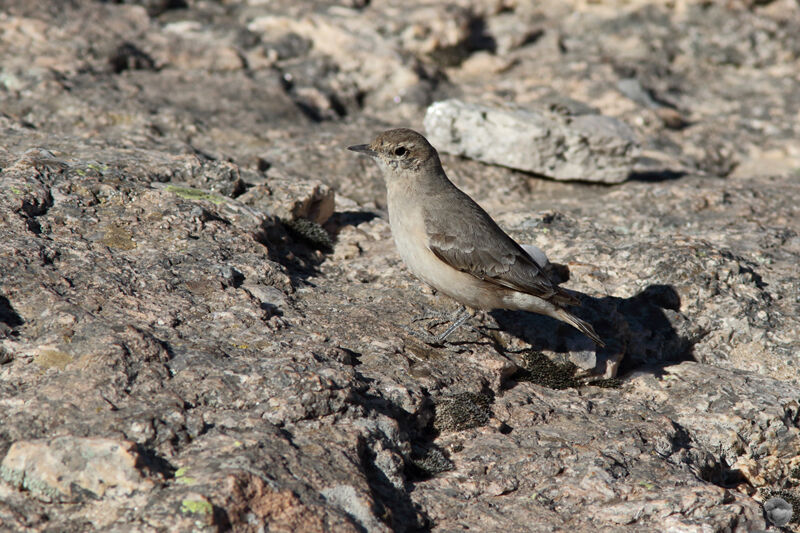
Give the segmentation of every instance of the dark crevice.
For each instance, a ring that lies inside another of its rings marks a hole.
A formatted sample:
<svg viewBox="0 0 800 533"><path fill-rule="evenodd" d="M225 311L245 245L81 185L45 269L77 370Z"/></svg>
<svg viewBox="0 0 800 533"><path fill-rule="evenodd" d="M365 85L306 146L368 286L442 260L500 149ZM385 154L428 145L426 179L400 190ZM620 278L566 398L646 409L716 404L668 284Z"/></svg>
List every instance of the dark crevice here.
<svg viewBox="0 0 800 533"><path fill-rule="evenodd" d="M654 183L676 180L687 175L687 172L683 171L663 170L654 170L650 171L639 171L631 173L628 178L628 181L634 181Z"/></svg>
<svg viewBox="0 0 800 533"><path fill-rule="evenodd" d="M132 43L128 42L124 42L117 47L109 57L109 65L113 73L119 74L127 70L157 70L155 61L152 57Z"/></svg>
<svg viewBox="0 0 800 533"><path fill-rule="evenodd" d="M319 274L319 267L326 257L320 251L321 247L327 250L332 249L332 242L329 235L327 242L320 232L328 233L320 226L309 221L299 223L284 221L277 219L267 220L253 235L253 239L266 246L269 259L284 266L292 281L292 285L309 283L309 279ZM303 229L310 229L306 233ZM330 246L325 245L330 241Z"/></svg>
<svg viewBox="0 0 800 533"><path fill-rule="evenodd" d="M159 475L166 480L172 479L177 469L166 459L158 454L154 449L139 445L137 450L139 454L140 462L136 464L136 468L147 470L149 473Z"/></svg>
<svg viewBox="0 0 800 533"><path fill-rule="evenodd" d="M406 479L405 486L397 487L375 463L375 453L363 438L359 440L359 454L373 498L379 508L373 510L374 514L395 532L405 532L430 531L431 523L421 508L410 497L411 481L432 475L434 470L444 471L452 468L452 463L433 443L434 434L426 428L430 421L424 412L415 416L393 403L381 397L364 392L356 396L358 405L369 411L374 411L397 421L400 431L409 437L413 450L409 457L404 457Z"/></svg>
<svg viewBox="0 0 800 533"><path fill-rule="evenodd" d="M409 491L395 487L379 467L375 466L375 453L362 440L360 444L360 453L364 470L374 501L379 508L373 510L374 514L395 532L417 532L430 531L429 521L423 514L417 505L410 498Z"/></svg>
<svg viewBox="0 0 800 533"><path fill-rule="evenodd" d="M20 315L16 312L8 299L4 296L0 295L0 336L6 336L15 334L17 328L23 325L24 321Z"/></svg>
<svg viewBox="0 0 800 533"><path fill-rule="evenodd" d="M745 483L749 483L747 479L739 469L731 469L724 458L714 458L700 468L698 475L703 480L723 488L733 488Z"/></svg>

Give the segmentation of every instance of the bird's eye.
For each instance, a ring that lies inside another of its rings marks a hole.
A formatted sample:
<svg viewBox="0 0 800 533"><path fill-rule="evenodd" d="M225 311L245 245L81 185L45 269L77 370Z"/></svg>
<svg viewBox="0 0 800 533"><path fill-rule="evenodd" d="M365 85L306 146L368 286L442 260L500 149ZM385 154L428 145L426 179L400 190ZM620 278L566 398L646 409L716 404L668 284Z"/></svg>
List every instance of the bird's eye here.
<svg viewBox="0 0 800 533"><path fill-rule="evenodd" d="M407 153L407 149L405 147L401 146L394 150L394 154L398 156L402 156L406 154Z"/></svg>

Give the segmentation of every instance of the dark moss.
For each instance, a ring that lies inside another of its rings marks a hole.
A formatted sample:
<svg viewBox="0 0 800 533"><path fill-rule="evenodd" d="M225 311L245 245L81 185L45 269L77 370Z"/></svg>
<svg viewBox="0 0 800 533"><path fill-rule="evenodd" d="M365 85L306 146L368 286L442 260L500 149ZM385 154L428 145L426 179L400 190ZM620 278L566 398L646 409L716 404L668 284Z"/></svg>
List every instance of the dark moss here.
<svg viewBox="0 0 800 533"><path fill-rule="evenodd" d="M452 470L455 466L440 448L434 446L423 450L417 450L411 456L409 466L413 476L417 478L424 479L429 478L439 473Z"/></svg>
<svg viewBox="0 0 800 533"><path fill-rule="evenodd" d="M606 379L600 379L589 381L585 384L592 386L603 388L612 388L616 389L621 387L622 383L621 379L613 378Z"/></svg>
<svg viewBox="0 0 800 533"><path fill-rule="evenodd" d="M492 414L491 407L492 399L484 394L462 393L438 400L435 407L434 428L440 431L458 431L482 426L487 424Z"/></svg>
<svg viewBox="0 0 800 533"><path fill-rule="evenodd" d="M578 379L574 377L578 367L571 362L561 363L555 363L542 353L534 350L529 350L522 355L522 366L511 378L518 382L532 382L553 389L559 390L569 388L576 388L587 385L605 388L620 388L623 382L617 378L603 379L596 379L589 381Z"/></svg>
<svg viewBox="0 0 800 533"><path fill-rule="evenodd" d="M519 382L532 382L550 388L559 390L562 389L579 387L582 383L573 377L577 368L573 363L556 364L539 351L530 350L522 355L522 368L515 373L512 379Z"/></svg>
<svg viewBox="0 0 800 533"><path fill-rule="evenodd" d="M313 248L326 252L332 251L333 247L333 242L327 231L319 224L313 221L303 218L293 219L294 220L285 219L281 221L293 238L297 239Z"/></svg>

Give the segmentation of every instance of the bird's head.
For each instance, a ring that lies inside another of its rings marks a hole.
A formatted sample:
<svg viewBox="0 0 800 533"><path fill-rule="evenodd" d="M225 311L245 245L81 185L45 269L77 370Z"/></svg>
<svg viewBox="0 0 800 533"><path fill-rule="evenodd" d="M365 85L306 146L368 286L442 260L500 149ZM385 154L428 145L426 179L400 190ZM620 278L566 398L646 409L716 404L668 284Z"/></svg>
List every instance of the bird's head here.
<svg viewBox="0 0 800 533"><path fill-rule="evenodd" d="M410 129L401 128L384 131L380 134L369 144L351 146L347 149L373 157L384 172L387 179L397 174L402 174L408 171L414 171L431 166L440 168L440 163L437 151L433 147L422 135Z"/></svg>

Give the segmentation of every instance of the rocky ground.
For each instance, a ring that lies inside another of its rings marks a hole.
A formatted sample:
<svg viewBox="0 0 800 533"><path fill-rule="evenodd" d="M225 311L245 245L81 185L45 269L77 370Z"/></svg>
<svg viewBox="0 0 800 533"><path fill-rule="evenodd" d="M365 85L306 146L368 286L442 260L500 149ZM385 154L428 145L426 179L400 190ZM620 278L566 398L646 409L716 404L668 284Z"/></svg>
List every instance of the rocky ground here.
<svg viewBox="0 0 800 533"><path fill-rule="evenodd" d="M51 1L7 0L0 15L0 527L9 531L675 531L800 531L800 120L800 5L793 0L523 2L518 0L386 1L232 0ZM455 305L419 284L406 270L391 243L383 184L374 164L344 149L391 127L433 128L427 109L439 101L473 112L469 128L432 131L450 177L484 206L514 238L545 249L570 288L584 294L580 313L608 343L602 350L571 328L544 317L502 311L480 314L440 347L424 343L421 327L437 333ZM539 138L550 159L522 167L504 157L496 116L509 117L513 132L542 119L552 134ZM767 505L775 495L794 507L791 523ZM601 131L618 133L621 144L593 140ZM600 162L614 156L613 172Z"/></svg>

